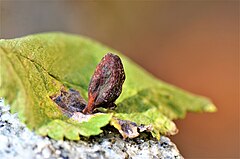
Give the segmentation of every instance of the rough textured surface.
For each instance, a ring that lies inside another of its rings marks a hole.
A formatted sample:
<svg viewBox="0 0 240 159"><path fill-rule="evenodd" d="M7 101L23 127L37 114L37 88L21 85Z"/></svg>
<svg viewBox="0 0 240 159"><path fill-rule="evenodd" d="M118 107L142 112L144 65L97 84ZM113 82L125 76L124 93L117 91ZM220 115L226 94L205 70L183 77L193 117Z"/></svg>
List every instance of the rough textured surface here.
<svg viewBox="0 0 240 159"><path fill-rule="evenodd" d="M15 158L19 159L40 158L61 158L63 159L72 158L70 159L79 158L97 159L102 158L113 158L117 159L126 158L134 158L132 159L141 158L145 159L148 158L157 158L170 159L172 158L181 159L182 157L174 144L166 137L162 136L160 142L153 139L147 134L142 134L140 138L137 138L133 140L123 140L118 133L113 132L110 128L103 133L98 136L87 138L82 138L82 140L76 142L72 141L56 141L51 139L47 137L41 137L37 135L32 132L23 124L19 120L16 114L10 114L9 110L9 106L4 106L4 102L2 98L0 101L0 158Z"/></svg>
<svg viewBox="0 0 240 159"><path fill-rule="evenodd" d="M83 111L83 113L88 114L92 114L93 110L98 107L102 107L109 108L116 106L114 103L116 100L120 95L122 91L122 86L125 80L125 73L124 71L122 62L119 56L111 53L109 53L105 55L97 66L89 84L88 89L88 104Z"/></svg>

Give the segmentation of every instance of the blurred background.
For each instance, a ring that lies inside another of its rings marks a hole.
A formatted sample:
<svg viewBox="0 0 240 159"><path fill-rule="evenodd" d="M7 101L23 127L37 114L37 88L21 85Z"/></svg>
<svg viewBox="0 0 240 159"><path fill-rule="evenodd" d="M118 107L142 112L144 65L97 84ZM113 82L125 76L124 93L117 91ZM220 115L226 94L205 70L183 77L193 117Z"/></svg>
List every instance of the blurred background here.
<svg viewBox="0 0 240 159"><path fill-rule="evenodd" d="M173 1L117 1L113 2L109 1L101 1L103 2L68 0L55 1L47 0L0 0L0 38L13 38L40 32L55 31L62 31L70 33L86 35L118 50L131 58L137 63L159 78L189 91L206 96L212 99L219 109L217 113L194 114L189 113L184 120L178 120L176 123L180 131L176 136L171 137L185 158L239 158L239 141L239 35L239 1L229 0L216 1L212 0L198 1Z"/></svg>

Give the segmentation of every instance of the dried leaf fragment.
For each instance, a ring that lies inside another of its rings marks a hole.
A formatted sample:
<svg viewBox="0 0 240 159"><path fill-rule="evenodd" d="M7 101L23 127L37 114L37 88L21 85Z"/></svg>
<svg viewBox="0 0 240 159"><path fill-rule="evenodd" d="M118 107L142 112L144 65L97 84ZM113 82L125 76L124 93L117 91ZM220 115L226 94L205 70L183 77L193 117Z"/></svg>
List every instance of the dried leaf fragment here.
<svg viewBox="0 0 240 159"><path fill-rule="evenodd" d="M143 131L149 132L153 131L153 126L152 125L148 125L140 124L142 125L138 126L139 130L139 132L145 132Z"/></svg>
<svg viewBox="0 0 240 159"><path fill-rule="evenodd" d="M60 90L60 94L58 94L50 96L51 99L60 107L64 114L68 116L72 116L74 112L80 112L86 107L86 103L85 99L83 99L79 92L73 89L69 89L69 91L66 91L65 87Z"/></svg>
<svg viewBox="0 0 240 159"><path fill-rule="evenodd" d="M129 138L134 138L138 136L139 136L137 125L136 123L126 120L122 120L115 118L112 119L110 124L114 126L117 130L118 128L119 133L123 136L124 139Z"/></svg>
<svg viewBox="0 0 240 159"><path fill-rule="evenodd" d="M153 127L150 125L145 126L145 125L142 124L139 126L134 122L127 120L123 120L115 118L112 118L111 122L109 123L113 126L117 129L118 129L119 133L123 136L124 139L129 138L134 138L138 136L139 136L139 132L143 132L144 131L149 132L153 130Z"/></svg>

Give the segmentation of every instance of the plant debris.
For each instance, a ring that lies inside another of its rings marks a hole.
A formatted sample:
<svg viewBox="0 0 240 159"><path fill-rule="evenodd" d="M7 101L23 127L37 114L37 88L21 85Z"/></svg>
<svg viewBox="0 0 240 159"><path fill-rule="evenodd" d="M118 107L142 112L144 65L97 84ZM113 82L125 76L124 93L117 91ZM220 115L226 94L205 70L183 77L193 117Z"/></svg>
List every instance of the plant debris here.
<svg viewBox="0 0 240 159"><path fill-rule="evenodd" d="M86 107L86 103L85 99L83 99L79 92L73 89L69 89L67 92L65 88L61 88L59 96L58 94L56 95L50 96L50 97L61 109L65 115L69 116L69 117L73 115L74 112L82 112L82 110Z"/></svg>
<svg viewBox="0 0 240 159"><path fill-rule="evenodd" d="M113 126L117 129L118 129L119 133L123 136L124 139L129 138L134 138L138 136L139 136L139 132L145 132L143 131L150 132L154 129L153 128L151 125L146 126L142 124L139 126L134 122L127 120L121 120L116 118L112 118L111 122L109 123Z"/></svg>
<svg viewBox="0 0 240 159"><path fill-rule="evenodd" d="M111 53L107 53L102 59L98 65L91 79L88 89L88 103L86 107L83 111L86 115L86 113L91 114L94 109L98 107L105 107L103 108L113 107L114 105L115 100L119 97L122 91L122 86L124 82L125 78L125 75L123 67L121 60L118 56Z"/></svg>

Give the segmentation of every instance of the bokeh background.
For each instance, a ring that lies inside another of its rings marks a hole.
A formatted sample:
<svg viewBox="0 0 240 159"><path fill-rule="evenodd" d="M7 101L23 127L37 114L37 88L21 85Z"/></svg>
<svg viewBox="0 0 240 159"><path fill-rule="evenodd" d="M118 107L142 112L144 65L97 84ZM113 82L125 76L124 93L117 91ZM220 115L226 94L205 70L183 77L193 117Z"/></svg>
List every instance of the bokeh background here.
<svg viewBox="0 0 240 159"><path fill-rule="evenodd" d="M180 130L179 134L171 138L177 145L183 155L187 158L239 158L239 88L239 1L230 0L212 1L209 0L201 1L188 0L184 1L108 1L96 2L98 1L76 1L63 0L59 1L47 0L0 0L0 24L0 38L13 38L22 36L28 34L50 31L61 31L89 36L120 51L131 58L137 63L159 78L189 91L206 96L210 97L218 107L218 113L195 114L189 113L184 120L180 120L176 121L177 125Z"/></svg>

